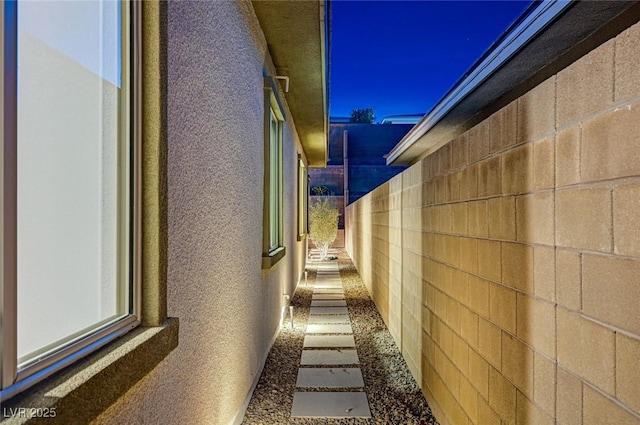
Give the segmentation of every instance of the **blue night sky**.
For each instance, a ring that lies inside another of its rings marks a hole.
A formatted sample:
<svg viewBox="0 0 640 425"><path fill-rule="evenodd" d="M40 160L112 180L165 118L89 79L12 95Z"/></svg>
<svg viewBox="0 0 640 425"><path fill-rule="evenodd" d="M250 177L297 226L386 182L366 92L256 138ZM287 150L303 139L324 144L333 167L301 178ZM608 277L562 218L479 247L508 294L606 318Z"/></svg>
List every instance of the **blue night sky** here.
<svg viewBox="0 0 640 425"><path fill-rule="evenodd" d="M374 107L377 121L388 115L427 113L506 29L514 22L529 5L531 1L354 1L336 0L332 3L332 21L330 103L330 116L349 116L352 109Z"/></svg>

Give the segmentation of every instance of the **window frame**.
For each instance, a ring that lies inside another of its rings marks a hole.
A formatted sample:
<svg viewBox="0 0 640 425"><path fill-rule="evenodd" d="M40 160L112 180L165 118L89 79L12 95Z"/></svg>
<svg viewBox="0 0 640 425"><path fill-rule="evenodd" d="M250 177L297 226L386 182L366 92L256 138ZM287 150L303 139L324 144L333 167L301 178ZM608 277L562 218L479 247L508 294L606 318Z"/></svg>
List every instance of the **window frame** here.
<svg viewBox="0 0 640 425"><path fill-rule="evenodd" d="M286 252L283 240L283 131L285 120L284 109L278 95L277 87L274 79L267 76L264 79L264 170L263 209L263 238L262 269L269 269L285 256ZM272 123L277 122L275 141L272 137ZM274 168L272 158L274 154L277 161ZM273 182L273 171L275 171L275 182ZM275 211L276 217L273 217Z"/></svg>
<svg viewBox="0 0 640 425"><path fill-rule="evenodd" d="M24 367L18 364L17 351L17 173L17 46L18 29L17 22L18 2L3 2L0 6L0 21L4 23L1 37L0 71L2 106L0 113L0 126L3 132L2 164L3 170L0 183L2 210L0 218L5 235L0 246L0 268L3 278L0 287L2 310L1 332L2 344L0 371L0 401L5 401L100 348L139 325L142 318L141 287L141 183L141 83L141 5L137 2L123 0L122 5L122 43L128 47L122 50L122 81L126 96L118 111L120 120L129 122L125 133L118 134L129 139L128 143L119 142L119 146L127 146L118 153L120 162L124 157L129 163L128 178L122 179L122 173L118 177L117 185L120 189L128 188L128 197L118 199L118 220L127 219L127 231L123 233L119 224L118 239L128 246L126 261L129 265L128 279L125 290L130 294L129 305L124 315L102 326L97 326L89 331L63 344L36 361L28 361Z"/></svg>
<svg viewBox="0 0 640 425"><path fill-rule="evenodd" d="M269 216L270 220L269 225L269 253L281 246L281 240L280 233L281 227L280 223L281 211L281 153L282 127L281 122L276 115L273 107L270 107L269 116L269 123L270 127L269 138Z"/></svg>
<svg viewBox="0 0 640 425"><path fill-rule="evenodd" d="M297 240L302 241L306 239L308 232L308 213L309 191L309 181L308 168L303 159L302 155L298 153L298 235Z"/></svg>

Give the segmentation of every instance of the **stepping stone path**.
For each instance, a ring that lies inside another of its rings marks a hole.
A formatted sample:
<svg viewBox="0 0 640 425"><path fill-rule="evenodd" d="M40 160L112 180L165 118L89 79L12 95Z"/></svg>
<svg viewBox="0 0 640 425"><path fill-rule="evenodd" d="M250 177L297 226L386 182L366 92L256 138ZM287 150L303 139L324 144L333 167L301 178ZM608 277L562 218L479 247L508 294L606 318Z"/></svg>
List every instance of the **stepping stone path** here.
<svg viewBox="0 0 640 425"><path fill-rule="evenodd" d="M305 335L300 367L298 373L291 414L291 418L371 418L371 412L366 394L353 334L337 262L317 262L318 267L308 322ZM331 391L338 389L343 391Z"/></svg>

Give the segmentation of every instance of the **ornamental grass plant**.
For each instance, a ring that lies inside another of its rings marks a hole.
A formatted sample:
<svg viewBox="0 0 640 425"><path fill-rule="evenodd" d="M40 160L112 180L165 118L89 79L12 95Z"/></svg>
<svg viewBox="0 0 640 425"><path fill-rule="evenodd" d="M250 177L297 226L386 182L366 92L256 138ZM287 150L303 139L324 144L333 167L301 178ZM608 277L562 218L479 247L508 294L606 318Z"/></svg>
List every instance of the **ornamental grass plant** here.
<svg viewBox="0 0 640 425"><path fill-rule="evenodd" d="M323 261L327 258L328 251L331 245L337 237L339 211L329 198L321 197L311 204L309 208L310 232L310 237L315 246L320 252L320 260Z"/></svg>

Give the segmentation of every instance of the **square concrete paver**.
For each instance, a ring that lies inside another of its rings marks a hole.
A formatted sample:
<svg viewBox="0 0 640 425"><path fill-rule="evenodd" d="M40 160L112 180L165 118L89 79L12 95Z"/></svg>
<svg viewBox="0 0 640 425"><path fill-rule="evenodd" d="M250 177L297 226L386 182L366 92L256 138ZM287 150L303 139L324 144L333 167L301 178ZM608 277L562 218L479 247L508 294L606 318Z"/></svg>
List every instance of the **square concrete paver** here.
<svg viewBox="0 0 640 425"><path fill-rule="evenodd" d="M344 286L340 283L317 283L313 286L315 290L320 289L335 289L344 290Z"/></svg>
<svg viewBox="0 0 640 425"><path fill-rule="evenodd" d="M308 324L306 330L306 334L352 334L353 332L352 328L350 324Z"/></svg>
<svg viewBox="0 0 640 425"><path fill-rule="evenodd" d="M340 296L345 297L345 293L343 291L335 290L331 290L327 292L313 292L312 295L312 300L314 295L329 295Z"/></svg>
<svg viewBox="0 0 640 425"><path fill-rule="evenodd" d="M334 263L330 264L318 264L317 269L318 272L323 271L338 271L339 269L337 263Z"/></svg>
<svg viewBox="0 0 640 425"><path fill-rule="evenodd" d="M347 307L310 307L310 315L327 314L348 314L348 310Z"/></svg>
<svg viewBox="0 0 640 425"><path fill-rule="evenodd" d="M315 315L313 316L309 316L308 320L308 324L312 324L325 323L329 324L344 323L350 323L350 319L348 315Z"/></svg>
<svg viewBox="0 0 640 425"><path fill-rule="evenodd" d="M355 341L353 335L305 335L303 346L305 348L348 348L355 347Z"/></svg>
<svg viewBox="0 0 640 425"><path fill-rule="evenodd" d="M357 355L357 351L352 349L347 349L343 350L337 349L333 349L329 350L302 350L301 365L348 365L359 364L359 359Z"/></svg>
<svg viewBox="0 0 640 425"><path fill-rule="evenodd" d="M328 294L326 293L335 294L340 294L344 295L344 289L342 288L315 288L313 293L316 294Z"/></svg>
<svg viewBox="0 0 640 425"><path fill-rule="evenodd" d="M298 371L296 386L300 388L351 388L360 388L365 386L360 368L300 368Z"/></svg>
<svg viewBox="0 0 640 425"><path fill-rule="evenodd" d="M312 297L312 301L315 300L344 300L345 298L344 294L333 294L329 293L331 294L313 294Z"/></svg>
<svg viewBox="0 0 640 425"><path fill-rule="evenodd" d="M346 300L314 300L312 299L311 303L311 307L347 307Z"/></svg>
<svg viewBox="0 0 640 425"><path fill-rule="evenodd" d="M293 402L291 417L311 417L346 418L355 417L370 418L371 414L367 398L365 392L295 392Z"/></svg>

